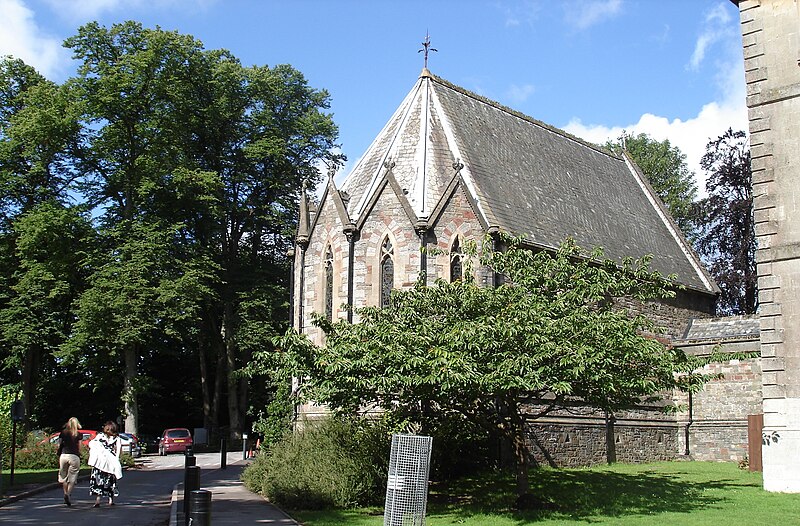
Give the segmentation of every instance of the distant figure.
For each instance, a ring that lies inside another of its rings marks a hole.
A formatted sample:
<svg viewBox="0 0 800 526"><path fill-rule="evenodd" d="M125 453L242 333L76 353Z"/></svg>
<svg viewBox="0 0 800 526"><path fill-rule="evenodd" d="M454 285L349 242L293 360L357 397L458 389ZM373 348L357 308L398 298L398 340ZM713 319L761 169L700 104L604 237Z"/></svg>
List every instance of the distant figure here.
<svg viewBox="0 0 800 526"><path fill-rule="evenodd" d="M82 435L79 431L81 425L76 417L71 417L64 426L59 436L57 453L59 460L58 482L62 484L64 495L64 501L67 506L71 506L70 496L78 478L80 467L80 446Z"/></svg>
<svg viewBox="0 0 800 526"><path fill-rule="evenodd" d="M101 497L108 497L108 505L114 505L114 497L118 496L117 480L122 478L122 470L119 458L121 453L122 445L117 429L117 425L111 421L104 423L103 429L89 444L90 451L88 464L93 467L90 478L90 495L96 495L96 500L94 505L95 509L100 506Z"/></svg>

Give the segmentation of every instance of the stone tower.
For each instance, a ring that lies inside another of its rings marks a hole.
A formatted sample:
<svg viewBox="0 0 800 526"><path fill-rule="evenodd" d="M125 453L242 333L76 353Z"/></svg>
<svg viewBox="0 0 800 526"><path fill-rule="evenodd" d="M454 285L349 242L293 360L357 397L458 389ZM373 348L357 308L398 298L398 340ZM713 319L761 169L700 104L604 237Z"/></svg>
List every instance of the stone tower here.
<svg viewBox="0 0 800 526"><path fill-rule="evenodd" d="M764 418L762 462L765 491L800 493L800 2L796 0L733 0L740 10L746 77L756 226L761 330L760 334L763 372L763 404Z"/></svg>

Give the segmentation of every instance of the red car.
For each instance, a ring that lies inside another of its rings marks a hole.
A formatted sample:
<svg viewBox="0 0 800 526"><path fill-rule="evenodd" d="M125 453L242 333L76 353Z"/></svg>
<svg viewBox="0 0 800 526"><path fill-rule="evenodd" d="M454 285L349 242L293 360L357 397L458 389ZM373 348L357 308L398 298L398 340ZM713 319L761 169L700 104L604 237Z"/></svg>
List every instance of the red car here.
<svg viewBox="0 0 800 526"><path fill-rule="evenodd" d="M99 431L92 430L88 430L80 429L78 431L82 434L81 445L84 447L88 447L88 442L95 438ZM60 433L61 432L57 432L52 434L47 438L41 441L41 444L45 443L58 444Z"/></svg>
<svg viewBox="0 0 800 526"><path fill-rule="evenodd" d="M190 431L185 428L172 428L164 430L164 431L159 439L158 451L159 455L163 456L173 452L185 452L187 448L193 446L193 440Z"/></svg>

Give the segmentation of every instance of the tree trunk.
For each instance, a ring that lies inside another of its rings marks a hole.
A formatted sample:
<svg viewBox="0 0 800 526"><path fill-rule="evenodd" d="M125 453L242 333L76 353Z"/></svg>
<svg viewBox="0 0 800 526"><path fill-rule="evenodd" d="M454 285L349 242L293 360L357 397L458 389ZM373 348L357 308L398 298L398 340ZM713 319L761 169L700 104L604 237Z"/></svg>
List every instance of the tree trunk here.
<svg viewBox="0 0 800 526"><path fill-rule="evenodd" d="M203 424L204 428L208 429L212 427L211 414L211 387L209 384L209 378L207 350L207 341L204 335L202 327L197 338L198 348L198 354L200 377L203 414Z"/></svg>
<svg viewBox="0 0 800 526"><path fill-rule="evenodd" d="M39 371L41 360L41 351L37 348L28 348L25 353L22 372L22 400L25 408L26 416L24 423L26 431L30 424L32 415L34 410L36 387L38 380L40 371Z"/></svg>
<svg viewBox="0 0 800 526"><path fill-rule="evenodd" d="M230 438L235 439L240 439L242 434L242 424L240 398L239 380L236 376L236 372L238 368L237 357L237 348L234 338L234 308L232 302L225 302L223 320L223 337L226 360L227 392L227 401L229 417L230 434Z"/></svg>
<svg viewBox="0 0 800 526"><path fill-rule="evenodd" d="M138 408L136 386L138 353L135 346L127 346L124 351L125 370L123 394L125 419L124 424L124 431L133 434L138 434Z"/></svg>
<svg viewBox="0 0 800 526"><path fill-rule="evenodd" d="M524 427L522 426L514 430L514 435L512 439L512 448L515 460L515 471L518 502L522 501L529 491L529 454L527 445L525 441L524 431Z"/></svg>

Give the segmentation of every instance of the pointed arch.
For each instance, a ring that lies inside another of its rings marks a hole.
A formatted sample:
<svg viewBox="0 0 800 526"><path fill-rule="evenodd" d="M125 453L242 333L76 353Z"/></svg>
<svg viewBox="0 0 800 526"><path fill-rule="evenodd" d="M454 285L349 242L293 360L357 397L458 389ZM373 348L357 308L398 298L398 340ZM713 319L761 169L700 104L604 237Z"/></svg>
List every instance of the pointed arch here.
<svg viewBox="0 0 800 526"><path fill-rule="evenodd" d="M464 255L462 249L462 243L461 236L455 236L449 252L450 256L450 282L459 281L463 279L463 263Z"/></svg>
<svg viewBox="0 0 800 526"><path fill-rule="evenodd" d="M379 266L380 272L380 302L379 304L381 308L388 307L390 303L390 297L391 291L394 287L394 246L389 235L386 235L381 243Z"/></svg>
<svg viewBox="0 0 800 526"><path fill-rule="evenodd" d="M330 321L333 321L334 274L333 261L333 252L330 244L328 244L324 254L323 266L324 286L323 296L324 300L324 310L326 318Z"/></svg>

